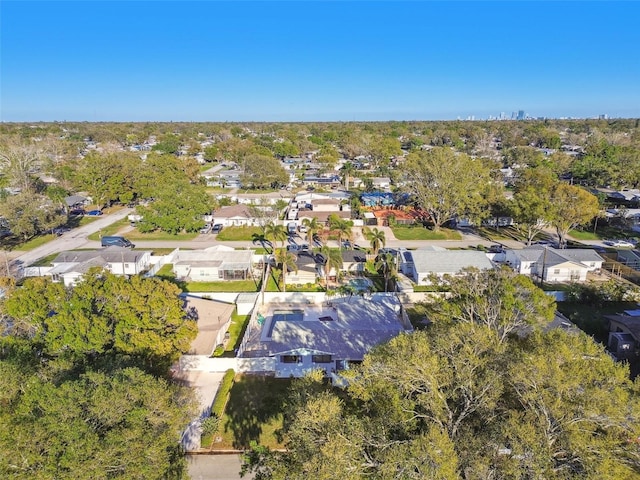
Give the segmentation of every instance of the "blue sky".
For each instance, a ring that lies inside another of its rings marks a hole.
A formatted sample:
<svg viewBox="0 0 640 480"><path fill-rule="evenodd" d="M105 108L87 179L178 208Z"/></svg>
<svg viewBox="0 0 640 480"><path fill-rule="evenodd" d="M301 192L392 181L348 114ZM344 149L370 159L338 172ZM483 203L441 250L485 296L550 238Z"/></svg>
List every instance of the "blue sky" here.
<svg viewBox="0 0 640 480"><path fill-rule="evenodd" d="M408 2L326 1L194 1L114 1L36 2L3 0L0 4L0 121L252 121L415 120L479 118L522 110L534 116L563 117L592 117L603 113L615 117L640 117L640 2L412 1Z"/></svg>

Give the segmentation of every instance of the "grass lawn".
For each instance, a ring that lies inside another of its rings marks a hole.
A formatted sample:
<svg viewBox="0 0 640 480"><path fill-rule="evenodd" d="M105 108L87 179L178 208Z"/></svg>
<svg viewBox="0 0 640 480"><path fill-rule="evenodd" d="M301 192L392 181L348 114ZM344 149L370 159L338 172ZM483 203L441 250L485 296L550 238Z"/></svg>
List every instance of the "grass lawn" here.
<svg viewBox="0 0 640 480"><path fill-rule="evenodd" d="M124 218L104 228L97 232L90 234L87 238L93 241L100 241L101 236L109 236L117 234L119 230L130 224L127 218ZM92 218L90 217L83 217L82 221L86 218ZM127 234L127 238L131 235Z"/></svg>
<svg viewBox="0 0 640 480"><path fill-rule="evenodd" d="M262 229L259 227L233 226L231 227L225 227L217 236L217 240L222 241L253 241L252 235L262 233Z"/></svg>
<svg viewBox="0 0 640 480"><path fill-rule="evenodd" d="M38 236L37 236L24 243L16 245L13 249L20 251L30 251L43 245L58 237L54 234L47 234Z"/></svg>
<svg viewBox="0 0 640 480"><path fill-rule="evenodd" d="M392 228L393 234L399 240L461 240L462 238L458 231L442 228L438 231L433 231L421 226L413 227L401 227L397 226Z"/></svg>
<svg viewBox="0 0 640 480"><path fill-rule="evenodd" d="M214 356L228 356L232 357L235 356L235 349L239 347L250 319L250 315L239 315L235 312L234 312L231 319L231 323L228 330L230 337L225 350L218 351L214 352Z"/></svg>
<svg viewBox="0 0 640 480"><path fill-rule="evenodd" d="M291 381L290 379L277 379L270 377L251 375L238 375L230 393L230 397L220 423L220 427L216 435L221 437L223 441L213 443L212 448L217 449L227 449L232 448L241 449L248 448L251 441L255 441L262 445L272 448L283 448L283 441L278 434L282 427L283 418L282 413Z"/></svg>
<svg viewBox="0 0 640 480"><path fill-rule="evenodd" d="M258 291L259 284L253 280L248 280L231 281L211 282L200 282L180 283L181 288L186 292L194 293L195 292L254 292Z"/></svg>
<svg viewBox="0 0 640 480"><path fill-rule="evenodd" d="M198 236L199 232L180 233L175 235L162 231L158 231L147 233L142 233L135 229L126 233L126 238L132 241L183 241L192 240Z"/></svg>
<svg viewBox="0 0 640 480"><path fill-rule="evenodd" d="M574 229L569 231L569 236L577 240L599 240L602 238L597 233L593 233L593 231L578 230Z"/></svg>
<svg viewBox="0 0 640 480"><path fill-rule="evenodd" d="M582 330L591 335L599 342L606 344L608 340L607 322L603 317L603 315L617 314L629 309L636 309L638 305L634 302L607 302L601 307L597 307L590 305L576 303L558 302L557 309L574 323Z"/></svg>

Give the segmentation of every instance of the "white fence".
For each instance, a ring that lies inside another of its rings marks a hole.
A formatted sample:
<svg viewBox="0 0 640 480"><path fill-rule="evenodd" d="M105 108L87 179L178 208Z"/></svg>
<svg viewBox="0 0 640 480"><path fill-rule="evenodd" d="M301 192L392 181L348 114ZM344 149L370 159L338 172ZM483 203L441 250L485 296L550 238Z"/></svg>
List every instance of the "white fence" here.
<svg viewBox="0 0 640 480"><path fill-rule="evenodd" d="M276 359L271 357L245 358L212 357L201 355L185 355L180 358L179 367L181 371L196 371L219 372L224 372L229 369L233 369L237 372L244 373L254 373L275 372Z"/></svg>
<svg viewBox="0 0 640 480"><path fill-rule="evenodd" d="M177 248L169 254L163 256L159 256L155 263L153 263L154 257L152 257L152 261L153 265L150 269L145 275L145 277L150 277L155 276L160 269L166 264L172 263L175 256L179 250L179 248Z"/></svg>

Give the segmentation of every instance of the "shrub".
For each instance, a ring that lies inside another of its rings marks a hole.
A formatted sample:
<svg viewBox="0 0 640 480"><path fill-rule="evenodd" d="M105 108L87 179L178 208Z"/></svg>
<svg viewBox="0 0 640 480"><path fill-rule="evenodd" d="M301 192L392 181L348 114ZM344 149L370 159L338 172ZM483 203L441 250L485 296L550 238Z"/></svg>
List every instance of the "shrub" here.
<svg viewBox="0 0 640 480"><path fill-rule="evenodd" d="M234 382L235 374L234 369L230 369L226 371L224 376L221 382L211 408L211 416L214 416L220 418L224 411L229 394Z"/></svg>

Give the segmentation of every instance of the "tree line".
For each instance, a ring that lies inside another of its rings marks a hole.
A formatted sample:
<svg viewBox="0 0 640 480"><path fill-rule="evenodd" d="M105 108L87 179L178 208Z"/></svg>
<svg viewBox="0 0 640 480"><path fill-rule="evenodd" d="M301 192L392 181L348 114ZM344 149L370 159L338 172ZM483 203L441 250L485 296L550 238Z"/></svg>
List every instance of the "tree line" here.
<svg viewBox="0 0 640 480"><path fill-rule="evenodd" d="M185 315L177 287L165 281L135 277L128 279L98 270L91 270L75 288L70 289L42 278L28 279L20 289L5 281L0 312L0 473L3 478L76 479L97 479L132 478L147 479L184 478L185 466L179 442L181 432L196 414L197 404L190 389L179 386L170 380L169 367L181 353L186 352L197 331L196 322Z"/></svg>

